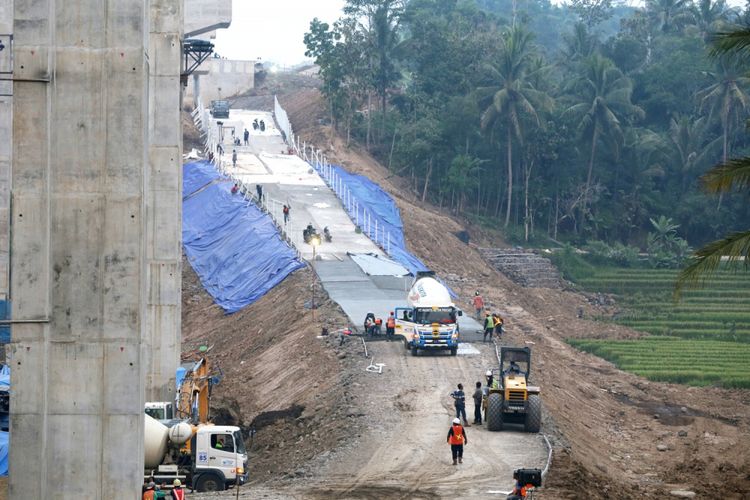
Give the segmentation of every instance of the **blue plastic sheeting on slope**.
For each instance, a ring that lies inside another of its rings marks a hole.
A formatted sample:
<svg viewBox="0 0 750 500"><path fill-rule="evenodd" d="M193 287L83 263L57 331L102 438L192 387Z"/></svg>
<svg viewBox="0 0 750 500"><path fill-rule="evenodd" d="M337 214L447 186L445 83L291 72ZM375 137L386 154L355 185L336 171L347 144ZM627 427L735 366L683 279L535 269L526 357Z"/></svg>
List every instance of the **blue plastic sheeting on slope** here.
<svg viewBox="0 0 750 500"><path fill-rule="evenodd" d="M294 271L304 266L290 247L283 242L270 217L263 213L254 204L248 204L240 195L231 195L229 183L214 183L183 201L183 242L188 259L207 291L227 313L233 313L256 301Z"/></svg>
<svg viewBox="0 0 750 500"><path fill-rule="evenodd" d="M203 187L221 177L212 164L205 161L199 161L197 162L188 163L183 166L183 199L191 195Z"/></svg>
<svg viewBox="0 0 750 500"><path fill-rule="evenodd" d="M338 166L332 165L336 175L340 177L353 196L359 201L354 209L360 211L359 221L363 219L361 213L364 208L372 215L373 223L376 219L379 228L383 227L385 231L390 233L390 248L389 255L395 260L403 265L414 275L418 271L428 270L424 263L407 250L403 230L403 225L398 208L392 198L381 187L364 176L350 173ZM347 210L354 221L358 219L353 210Z"/></svg>
<svg viewBox="0 0 750 500"><path fill-rule="evenodd" d="M187 371L187 369L183 367L178 367L176 370L176 389L179 390L186 375Z"/></svg>
<svg viewBox="0 0 750 500"><path fill-rule="evenodd" d="M10 327L9 323L4 325L0 325L0 343L5 344L10 343L11 338L10 331ZM10 320L10 302L5 300L0 300L0 320Z"/></svg>
<svg viewBox="0 0 750 500"><path fill-rule="evenodd" d="M0 432L0 476L8 476L8 466L9 444L9 432Z"/></svg>

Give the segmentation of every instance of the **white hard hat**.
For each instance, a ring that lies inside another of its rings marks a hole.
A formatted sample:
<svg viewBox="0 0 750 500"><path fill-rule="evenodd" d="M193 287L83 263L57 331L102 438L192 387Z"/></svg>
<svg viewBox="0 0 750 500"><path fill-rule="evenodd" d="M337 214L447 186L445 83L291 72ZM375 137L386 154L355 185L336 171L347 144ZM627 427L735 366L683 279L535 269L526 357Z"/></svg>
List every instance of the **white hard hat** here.
<svg viewBox="0 0 750 500"><path fill-rule="evenodd" d="M452 422L454 423L452 424L460 424L460 419L458 418L454 418Z"/></svg>
<svg viewBox="0 0 750 500"><path fill-rule="evenodd" d="M491 370L487 370L486 375L487 376L492 376L492 372Z"/></svg>

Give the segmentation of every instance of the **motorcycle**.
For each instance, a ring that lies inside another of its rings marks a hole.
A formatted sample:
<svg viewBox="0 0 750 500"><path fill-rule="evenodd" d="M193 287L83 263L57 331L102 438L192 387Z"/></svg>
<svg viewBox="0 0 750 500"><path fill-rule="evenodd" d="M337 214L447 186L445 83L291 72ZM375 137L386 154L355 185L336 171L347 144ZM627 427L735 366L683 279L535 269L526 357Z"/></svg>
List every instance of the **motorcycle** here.
<svg viewBox="0 0 750 500"><path fill-rule="evenodd" d="M325 227L323 231L324 238L326 242L332 242L332 236L328 228L329 227Z"/></svg>

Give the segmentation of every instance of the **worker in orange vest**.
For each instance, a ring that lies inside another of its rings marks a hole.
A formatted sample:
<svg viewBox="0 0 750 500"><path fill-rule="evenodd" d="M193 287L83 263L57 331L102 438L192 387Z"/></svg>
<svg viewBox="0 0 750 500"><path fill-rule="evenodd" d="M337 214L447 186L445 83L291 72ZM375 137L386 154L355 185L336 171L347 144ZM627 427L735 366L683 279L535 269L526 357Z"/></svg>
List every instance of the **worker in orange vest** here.
<svg viewBox="0 0 750 500"><path fill-rule="evenodd" d="M155 498L155 488L156 486L154 482L149 482L142 496L142 500L154 500Z"/></svg>
<svg viewBox="0 0 750 500"><path fill-rule="evenodd" d="M183 488L179 479L175 479L173 483L173 488L171 494L173 500L185 500L185 492Z"/></svg>
<svg viewBox="0 0 750 500"><path fill-rule="evenodd" d="M462 463L463 452L463 448L468 442L466 432L459 419L455 418L452 423L452 425L448 432L447 441L451 446L451 449L453 461L453 465L457 465L457 463Z"/></svg>
<svg viewBox="0 0 750 500"><path fill-rule="evenodd" d="M394 312L390 312L390 314L386 322L386 340L390 342L393 338L395 333L395 328L396 324L395 319Z"/></svg>

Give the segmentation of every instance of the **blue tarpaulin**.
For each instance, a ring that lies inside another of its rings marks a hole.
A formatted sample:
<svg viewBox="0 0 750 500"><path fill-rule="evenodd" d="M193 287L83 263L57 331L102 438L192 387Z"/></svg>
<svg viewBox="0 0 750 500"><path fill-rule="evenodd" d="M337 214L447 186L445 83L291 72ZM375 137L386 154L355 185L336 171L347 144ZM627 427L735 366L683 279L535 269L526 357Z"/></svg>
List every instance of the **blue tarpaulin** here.
<svg viewBox="0 0 750 500"><path fill-rule="evenodd" d="M189 163L184 165L183 170L183 198L188 197L206 185L220 178L220 174L215 169L211 163L203 161Z"/></svg>
<svg viewBox="0 0 750 500"><path fill-rule="evenodd" d="M350 173L338 166L332 165L335 175L339 176L354 198L358 200L357 206L348 211L353 220L362 220L362 210L365 209L371 214L374 226L376 219L379 228L384 228L385 233L390 233L390 248L389 254L393 259L406 267L411 273L416 275L416 272L428 270L425 264L407 250L403 230L403 226L399 210L390 195L383 190L380 186L364 176ZM352 210L359 210L359 218Z"/></svg>
<svg viewBox="0 0 750 500"><path fill-rule="evenodd" d="M231 183L225 182L212 183L213 179L208 170L213 168L210 164L201 162L184 165L184 192L187 197L191 188L193 195L183 199L183 242L188 259L207 291L227 313L233 313L256 301L294 271L304 266L295 253L281 238L271 218L241 196L230 194ZM198 185L206 180L208 184ZM194 171L204 171L200 175Z"/></svg>
<svg viewBox="0 0 750 500"><path fill-rule="evenodd" d="M8 476L8 466L9 444L9 433L0 431L0 476Z"/></svg>

